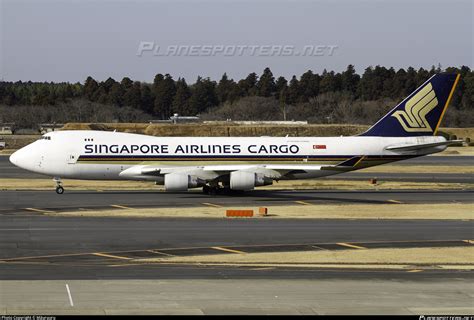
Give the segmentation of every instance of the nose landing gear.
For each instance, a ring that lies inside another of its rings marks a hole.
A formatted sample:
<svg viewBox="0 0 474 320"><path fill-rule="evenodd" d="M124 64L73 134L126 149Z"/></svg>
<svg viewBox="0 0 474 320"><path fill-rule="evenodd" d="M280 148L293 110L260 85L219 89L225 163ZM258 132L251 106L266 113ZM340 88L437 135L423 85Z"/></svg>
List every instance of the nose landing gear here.
<svg viewBox="0 0 474 320"><path fill-rule="evenodd" d="M64 188L62 186L62 182L59 177L56 177L52 180L55 181L56 185L56 189L55 189L57 194L63 194L64 192Z"/></svg>

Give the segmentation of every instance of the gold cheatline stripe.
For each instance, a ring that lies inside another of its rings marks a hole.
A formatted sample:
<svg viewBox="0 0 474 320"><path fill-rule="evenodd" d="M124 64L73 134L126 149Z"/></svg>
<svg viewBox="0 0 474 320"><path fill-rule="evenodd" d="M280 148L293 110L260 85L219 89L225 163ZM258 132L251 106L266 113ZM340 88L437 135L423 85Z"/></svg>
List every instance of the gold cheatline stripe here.
<svg viewBox="0 0 474 320"><path fill-rule="evenodd" d="M355 245L347 243L337 243L337 245L353 248L358 249L367 249L367 248L360 246Z"/></svg>
<svg viewBox="0 0 474 320"><path fill-rule="evenodd" d="M262 157L260 158L87 158L77 160L79 161L140 161L211 161L245 161L249 161L247 160L256 161L264 160L271 161L293 161L301 159L302 161L307 159L302 157L286 158L272 158ZM334 161L350 159L351 158L310 158L309 161Z"/></svg>
<svg viewBox="0 0 474 320"><path fill-rule="evenodd" d="M220 247L211 247L212 249L228 252L240 254L245 254L245 252L231 249Z"/></svg>
<svg viewBox="0 0 474 320"><path fill-rule="evenodd" d="M436 135L438 129L445 113L450 102L455 89L460 78L460 74L458 74L452 88L445 105L441 115L435 129L433 133L433 135Z"/></svg>

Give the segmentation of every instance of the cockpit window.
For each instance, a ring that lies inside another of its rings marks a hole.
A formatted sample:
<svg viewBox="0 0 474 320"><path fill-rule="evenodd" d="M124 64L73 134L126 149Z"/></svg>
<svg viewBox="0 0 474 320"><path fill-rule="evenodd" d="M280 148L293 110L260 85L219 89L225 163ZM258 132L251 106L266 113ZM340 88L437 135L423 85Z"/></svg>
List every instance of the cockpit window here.
<svg viewBox="0 0 474 320"><path fill-rule="evenodd" d="M51 140L51 137L49 136L43 136L38 139L40 140Z"/></svg>

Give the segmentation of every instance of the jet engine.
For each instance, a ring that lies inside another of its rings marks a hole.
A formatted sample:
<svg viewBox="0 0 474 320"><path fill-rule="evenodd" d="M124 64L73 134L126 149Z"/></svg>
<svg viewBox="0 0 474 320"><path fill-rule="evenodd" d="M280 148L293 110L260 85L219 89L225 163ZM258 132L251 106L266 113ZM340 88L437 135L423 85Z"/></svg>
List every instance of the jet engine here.
<svg viewBox="0 0 474 320"><path fill-rule="evenodd" d="M234 190L251 190L255 188L253 187L260 186L269 185L273 184L273 179L269 178L264 175L260 173L243 171L235 171L230 173L230 188Z"/></svg>
<svg viewBox="0 0 474 320"><path fill-rule="evenodd" d="M164 184L166 191L186 191L190 188L194 188L206 185L205 184L205 181L197 177L185 174L179 173L172 173L164 175Z"/></svg>

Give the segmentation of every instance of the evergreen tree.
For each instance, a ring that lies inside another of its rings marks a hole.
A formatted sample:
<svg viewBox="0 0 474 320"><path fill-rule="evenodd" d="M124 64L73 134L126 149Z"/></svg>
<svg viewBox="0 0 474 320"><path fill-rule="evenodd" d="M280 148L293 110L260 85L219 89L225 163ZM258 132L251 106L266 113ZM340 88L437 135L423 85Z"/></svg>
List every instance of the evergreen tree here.
<svg viewBox="0 0 474 320"><path fill-rule="evenodd" d="M123 84L123 80L121 86L123 89L124 87L125 94L124 92L123 99L123 105L130 106L137 109L141 108L141 86L140 82L137 81L131 84L131 86L127 83Z"/></svg>
<svg viewBox="0 0 474 320"><path fill-rule="evenodd" d="M357 89L359 81L360 81L360 76L355 73L355 69L353 65L349 64L347 68L342 74L342 90L348 91L349 92L353 94L356 94Z"/></svg>
<svg viewBox="0 0 474 320"><path fill-rule="evenodd" d="M264 69L263 73L258 81L256 85L257 89L257 92L259 96L269 97L270 96L275 92L275 84L274 77L270 69L268 67Z"/></svg>
<svg viewBox="0 0 474 320"><path fill-rule="evenodd" d="M89 76L86 80L84 86L83 93L85 97L89 100L93 100L94 95L95 93L98 89L98 84L93 78Z"/></svg>
<svg viewBox="0 0 474 320"><path fill-rule="evenodd" d="M171 115L171 109L174 96L176 92L176 88L175 83L171 76L168 74L166 74L163 80L159 81L157 84L155 93L154 112L155 114L160 116L162 120L163 119L168 119Z"/></svg>
<svg viewBox="0 0 474 320"><path fill-rule="evenodd" d="M223 103L227 101L231 92L233 88L234 81L231 79L229 80L226 73L224 73L216 88L217 95L220 103Z"/></svg>
<svg viewBox="0 0 474 320"><path fill-rule="evenodd" d="M239 81L238 84L245 96L253 95L257 95L257 90L256 86L258 77L257 77L256 73L250 73L246 78Z"/></svg>
<svg viewBox="0 0 474 320"><path fill-rule="evenodd" d="M286 97L286 99L289 104L293 104L297 102L298 101L300 97L300 93L299 82L295 75L294 74L292 78L290 81L287 92Z"/></svg>
<svg viewBox="0 0 474 320"><path fill-rule="evenodd" d="M176 93L173 99L172 105L172 109L173 113L177 113L185 116L192 115L189 105L189 100L191 96L191 92L184 78L180 78L176 83Z"/></svg>
<svg viewBox="0 0 474 320"><path fill-rule="evenodd" d="M300 94L299 101L304 102L308 101L310 97L311 98L317 96L319 92L320 80L320 79L319 75L315 74L310 70L306 71L301 77L299 82L299 86Z"/></svg>
<svg viewBox="0 0 474 320"><path fill-rule="evenodd" d="M216 91L216 84L208 78L203 79L199 76L192 90L192 95L190 99L190 111L193 114L198 114L211 108L218 105L218 99Z"/></svg>
<svg viewBox="0 0 474 320"><path fill-rule="evenodd" d="M280 92L288 87L288 83L286 79L282 76L279 76L275 83L276 96L279 100L280 96Z"/></svg>
<svg viewBox="0 0 474 320"><path fill-rule="evenodd" d="M125 93L122 87L119 82L114 82L111 87L108 93L108 95L107 102L114 105L118 106L122 106L123 104L124 93ZM106 90L107 85L103 86L105 92Z"/></svg>
<svg viewBox="0 0 474 320"><path fill-rule="evenodd" d="M154 102L154 98L152 94L152 92L150 88L147 84L143 84L141 90L141 109L146 113L152 114L153 112Z"/></svg>
<svg viewBox="0 0 474 320"><path fill-rule="evenodd" d="M328 72L324 69L321 79L319 87L320 92L322 93L329 92L333 92L337 91L337 90L340 85L338 80L335 75L334 71Z"/></svg>

